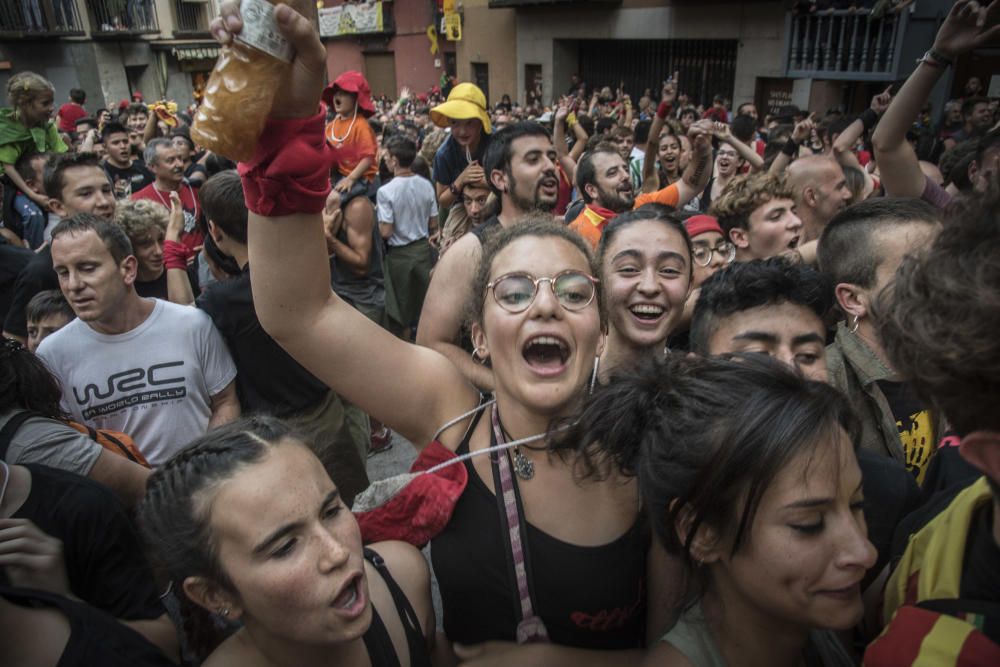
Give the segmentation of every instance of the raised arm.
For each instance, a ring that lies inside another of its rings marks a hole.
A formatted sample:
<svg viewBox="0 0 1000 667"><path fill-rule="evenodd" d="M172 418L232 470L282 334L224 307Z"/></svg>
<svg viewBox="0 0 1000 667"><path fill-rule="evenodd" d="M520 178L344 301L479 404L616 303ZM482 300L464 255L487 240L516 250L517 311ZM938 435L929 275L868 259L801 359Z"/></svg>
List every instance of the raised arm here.
<svg viewBox="0 0 1000 667"><path fill-rule="evenodd" d="M779 154L775 157L768 172L773 175L779 175L784 172L793 159L798 156L799 149L801 145L811 134L815 127L814 114L810 114L809 117L795 124L791 136L786 143Z"/></svg>
<svg viewBox="0 0 1000 667"><path fill-rule="evenodd" d="M569 155L565 132L565 127L570 108L568 99L564 97L556 111L554 121L553 142L559 161L571 182L575 182L575 172L577 161Z"/></svg>
<svg viewBox="0 0 1000 667"><path fill-rule="evenodd" d="M168 301L182 305L194 305L195 298L187 272L187 264L190 252L187 247L180 243L180 237L183 230L184 221L182 204L177 192L170 192L171 209L164 241L164 260L167 277L167 285Z"/></svg>
<svg viewBox="0 0 1000 667"><path fill-rule="evenodd" d="M713 126L713 135L723 142L728 144L734 148L742 159L746 161L754 172L759 171L763 168L764 162L763 158L754 150L749 146L732 135L729 124L715 122Z"/></svg>
<svg viewBox="0 0 1000 667"><path fill-rule="evenodd" d="M676 98L677 82L678 73L675 72L673 77L669 78L664 84L661 94L661 101L652 120L647 140L643 166L641 192L646 193L655 192L660 186L658 174L655 166L658 155L660 137L668 115Z"/></svg>
<svg viewBox="0 0 1000 667"><path fill-rule="evenodd" d="M700 194L705 188L711 176L712 150L711 141L712 120L703 120L692 124L688 131L688 135L692 142L693 148L693 156L681 179L677 184L679 197L677 206L682 206Z"/></svg>
<svg viewBox="0 0 1000 667"><path fill-rule="evenodd" d="M994 0L987 8L971 0L957 0L937 34L932 48L920 62L894 98L882 118L872 138L883 184L888 195L918 197L922 195L926 182L915 153L905 138L905 134L941 76L958 56L1000 37L1000 2Z"/></svg>
<svg viewBox="0 0 1000 667"><path fill-rule="evenodd" d="M254 162L240 165L249 209L249 253L254 304L262 326L296 361L337 392L420 447L429 442L440 424L476 404L477 394L447 360L434 351L405 343L379 327L334 294L330 286L330 270L320 212L329 191L328 171L322 114L317 113L326 67L325 51L313 24L283 3L274 12L278 27L297 52L275 101L268 127L260 140ZM228 2L222 7L222 17L212 21L212 33L225 45L243 27L236 3Z"/></svg>

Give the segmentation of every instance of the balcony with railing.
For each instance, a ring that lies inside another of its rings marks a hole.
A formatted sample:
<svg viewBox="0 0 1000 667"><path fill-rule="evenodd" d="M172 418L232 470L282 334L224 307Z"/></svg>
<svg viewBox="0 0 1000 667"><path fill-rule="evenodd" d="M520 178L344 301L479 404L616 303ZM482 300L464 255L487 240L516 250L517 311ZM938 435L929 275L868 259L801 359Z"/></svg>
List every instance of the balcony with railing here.
<svg viewBox="0 0 1000 667"><path fill-rule="evenodd" d="M84 34L83 24L76 0L1 0L0 5L0 39L39 39L66 36L80 36Z"/></svg>
<svg viewBox="0 0 1000 667"><path fill-rule="evenodd" d="M105 39L119 39L159 33L160 29L155 7L155 0L86 0L92 28L91 34L94 38Z"/></svg>
<svg viewBox="0 0 1000 667"><path fill-rule="evenodd" d="M210 18L209 13L212 9L212 4L199 0L195 1L189 0L172 0L174 16L174 26L173 33L175 37L210 37L209 26Z"/></svg>
<svg viewBox="0 0 1000 667"><path fill-rule="evenodd" d="M877 18L868 9L819 11L810 13L790 13L786 15L786 47L785 60L787 77L878 81L899 79L903 40L909 21L909 12L887 12Z"/></svg>

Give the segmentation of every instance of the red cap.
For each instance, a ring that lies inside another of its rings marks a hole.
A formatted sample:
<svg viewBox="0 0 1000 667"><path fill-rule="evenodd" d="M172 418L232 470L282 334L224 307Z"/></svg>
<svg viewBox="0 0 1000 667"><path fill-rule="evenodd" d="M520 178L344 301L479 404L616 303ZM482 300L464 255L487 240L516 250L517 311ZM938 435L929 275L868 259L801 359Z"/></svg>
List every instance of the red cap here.
<svg viewBox="0 0 1000 667"><path fill-rule="evenodd" d="M119 110L122 110L128 107L130 103L131 102L127 99L123 99L119 102L118 106Z"/></svg>
<svg viewBox="0 0 1000 667"><path fill-rule="evenodd" d="M343 73L323 90L322 100L331 108L333 107L333 96L336 88L357 95L357 105L359 110L366 118L374 115L375 109L371 97L371 92L369 84L361 73L356 71L348 71Z"/></svg>
<svg viewBox="0 0 1000 667"><path fill-rule="evenodd" d="M140 91L136 91L132 93L132 97L133 101L137 101L142 102L144 98L143 97L142 93Z"/></svg>
<svg viewBox="0 0 1000 667"><path fill-rule="evenodd" d="M716 218L709 215L695 215L684 221L684 225L691 239L708 232L716 232L721 235L725 236L723 231Z"/></svg>

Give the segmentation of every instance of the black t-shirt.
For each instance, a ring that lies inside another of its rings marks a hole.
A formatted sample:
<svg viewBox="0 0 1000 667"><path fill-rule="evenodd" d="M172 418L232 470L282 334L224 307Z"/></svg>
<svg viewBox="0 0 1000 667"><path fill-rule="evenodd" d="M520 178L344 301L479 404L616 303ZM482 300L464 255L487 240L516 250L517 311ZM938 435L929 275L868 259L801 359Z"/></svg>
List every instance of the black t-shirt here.
<svg viewBox="0 0 1000 667"><path fill-rule="evenodd" d="M135 281L134 286L137 294L142 297L155 298L166 300L168 299L167 284L167 273L165 269L159 277L151 281Z"/></svg>
<svg viewBox="0 0 1000 667"><path fill-rule="evenodd" d="M330 389L289 356L262 328L253 306L249 270L245 269L242 274L229 280L213 283L197 298L197 306L209 315L225 340L237 369L237 390L244 410L250 412L267 412L283 417L293 415L315 406L328 394Z"/></svg>
<svg viewBox="0 0 1000 667"><path fill-rule="evenodd" d="M877 550L877 562L869 570L862 584L863 589L877 577L891 558L894 531L901 521L918 507L920 502L920 490L912 476L901 462L870 450L859 449L856 453L863 480L863 491L865 499L864 514L870 540Z"/></svg>
<svg viewBox="0 0 1000 667"><path fill-rule="evenodd" d="M133 160L130 166L123 169L115 166L106 160L103 164L104 169L112 183L113 191L116 198L120 200L129 199L133 193L137 192L155 181L155 177L140 160Z"/></svg>
<svg viewBox="0 0 1000 667"><path fill-rule="evenodd" d="M910 384L879 379L877 383L885 397L896 421L907 468L919 483L923 483L927 467L936 448L929 410L920 400Z"/></svg>
<svg viewBox="0 0 1000 667"><path fill-rule="evenodd" d="M69 622L70 635L62 651L57 667L177 667L160 650L138 633L105 613L86 604L41 591L11 588L0 586L0 596L17 605L36 609L57 608ZM38 642L47 640L39 637Z"/></svg>
<svg viewBox="0 0 1000 667"><path fill-rule="evenodd" d="M53 268L50 244L47 245L30 259L18 277L14 289L14 293L4 323L3 329L15 335L27 338L26 307L31 298L41 291L52 289L59 289L58 277Z"/></svg>
<svg viewBox="0 0 1000 667"><path fill-rule="evenodd" d="M993 504L989 503L977 511L973 519L968 539L960 588L960 598L969 599L994 602L1000 602L1000 549L993 534Z"/></svg>
<svg viewBox="0 0 1000 667"><path fill-rule="evenodd" d="M138 538L125 509L111 491L90 479L37 464L27 464L32 480L28 499L12 514L13 518L29 519L43 532L63 542L65 564L71 590L77 598L117 618L127 620L160 618L166 611L159 598L151 570L143 555ZM7 578L0 570L0 578Z"/></svg>
<svg viewBox="0 0 1000 667"><path fill-rule="evenodd" d="M35 255L30 249L10 245L0 236L0 322L5 319L14 297L15 286L17 277Z"/></svg>

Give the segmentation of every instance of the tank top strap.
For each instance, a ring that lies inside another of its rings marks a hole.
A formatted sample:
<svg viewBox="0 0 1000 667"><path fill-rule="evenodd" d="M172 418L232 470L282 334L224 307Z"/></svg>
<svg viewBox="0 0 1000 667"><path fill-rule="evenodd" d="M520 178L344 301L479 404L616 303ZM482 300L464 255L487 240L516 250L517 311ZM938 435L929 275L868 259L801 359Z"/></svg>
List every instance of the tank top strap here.
<svg viewBox="0 0 1000 667"><path fill-rule="evenodd" d="M475 418L471 421L464 434L459 449L468 448L468 440L479 421L485 409L494 403L496 399L492 398L485 394L481 394L479 404L474 408L448 421L437 430L431 440L438 440L442 434L453 426L459 423L474 414Z"/></svg>
<svg viewBox="0 0 1000 667"><path fill-rule="evenodd" d="M419 620L411 604L399 585L393 578L381 556L375 551L369 548L364 548L364 556L376 569L388 587L406 634L410 660L410 667L430 667L430 662L424 637ZM384 625L373 608L373 616L372 629L375 625L375 619L378 618L379 624L387 642L394 662L385 664L399 665L399 661ZM382 666L382 662L377 662L369 647L369 653L372 660L372 664ZM366 632L366 647L368 645Z"/></svg>

